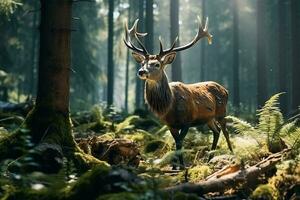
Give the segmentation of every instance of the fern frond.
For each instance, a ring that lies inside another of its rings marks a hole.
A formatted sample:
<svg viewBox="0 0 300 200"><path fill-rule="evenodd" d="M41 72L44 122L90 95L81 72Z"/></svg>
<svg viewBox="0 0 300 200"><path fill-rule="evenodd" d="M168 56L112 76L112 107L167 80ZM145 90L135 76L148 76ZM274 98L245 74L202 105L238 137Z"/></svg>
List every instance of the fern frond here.
<svg viewBox="0 0 300 200"><path fill-rule="evenodd" d="M294 121L283 125L280 130L279 133L279 135L283 136L287 136L295 132L297 128L296 123L296 121Z"/></svg>
<svg viewBox="0 0 300 200"><path fill-rule="evenodd" d="M232 116L227 116L226 119L227 120L232 122L232 126L234 129L236 133L241 134L242 134L249 131L254 131L254 127L249 123L236 117Z"/></svg>
<svg viewBox="0 0 300 200"><path fill-rule="evenodd" d="M299 152L300 146L300 128L297 128L295 131L296 134L297 132L296 137L296 138L292 147L292 149Z"/></svg>
<svg viewBox="0 0 300 200"><path fill-rule="evenodd" d="M279 107L279 96L284 93L279 93L274 95L268 100L266 102L262 109L258 110L259 121L258 125L258 129L264 133L268 134L268 136L272 136L279 130L283 123L283 116Z"/></svg>
<svg viewBox="0 0 300 200"><path fill-rule="evenodd" d="M125 120L116 125L116 132L119 132L126 129L131 129L135 126L131 124L133 123L132 122L140 118L138 117L140 116L133 115L128 117Z"/></svg>

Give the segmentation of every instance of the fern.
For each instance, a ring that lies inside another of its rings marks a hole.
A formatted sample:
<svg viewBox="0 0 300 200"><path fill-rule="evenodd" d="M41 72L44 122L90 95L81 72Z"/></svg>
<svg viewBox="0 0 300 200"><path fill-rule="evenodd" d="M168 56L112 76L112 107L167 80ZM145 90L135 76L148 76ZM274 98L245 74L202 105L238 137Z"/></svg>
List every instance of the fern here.
<svg viewBox="0 0 300 200"><path fill-rule="evenodd" d="M258 110L259 121L258 128L261 131L265 133L273 135L275 132L279 130L283 123L283 117L279 107L278 108L279 102L278 102L280 95L283 93L279 93L274 95L268 100L266 102L262 109Z"/></svg>
<svg viewBox="0 0 300 200"><path fill-rule="evenodd" d="M279 135L284 136L288 136L292 134L296 131L297 127L296 126L296 121L294 121L283 125L280 130L279 133Z"/></svg>
<svg viewBox="0 0 300 200"><path fill-rule="evenodd" d="M258 110L258 114L259 118L258 128L263 134L267 134L267 143L270 148L272 144L273 143L278 143L278 140L280 140L279 131L281 127L282 127L284 122L283 120L283 116L278 105L279 105L279 96L284 93L279 93L274 95L268 100L266 102L262 109Z"/></svg>
<svg viewBox="0 0 300 200"><path fill-rule="evenodd" d="M99 105L95 105L95 107L94 105L91 111L93 117L96 122L100 124L103 124L104 118L102 109Z"/></svg>
<svg viewBox="0 0 300 200"><path fill-rule="evenodd" d="M254 136L258 136L258 138L262 138L262 136L267 136L267 141L266 141L268 149L272 152L274 151L276 152L281 150L279 149L285 148L285 142L280 138L283 137L289 142L291 146L296 146L298 149L298 141L297 144L293 145L296 141L300 140L300 129L296 125L296 121L284 124L283 116L279 107L279 98L282 93L279 93L272 96L258 112L257 115L259 117L258 124L254 127L247 122L235 117L231 116L227 117L228 120L232 122L232 126L237 133L250 135L257 134Z"/></svg>
<svg viewBox="0 0 300 200"><path fill-rule="evenodd" d="M236 117L232 116L227 116L226 119L232 122L232 126L235 130L235 132L239 134L243 134L243 133L251 131L255 131L254 127L249 123Z"/></svg>

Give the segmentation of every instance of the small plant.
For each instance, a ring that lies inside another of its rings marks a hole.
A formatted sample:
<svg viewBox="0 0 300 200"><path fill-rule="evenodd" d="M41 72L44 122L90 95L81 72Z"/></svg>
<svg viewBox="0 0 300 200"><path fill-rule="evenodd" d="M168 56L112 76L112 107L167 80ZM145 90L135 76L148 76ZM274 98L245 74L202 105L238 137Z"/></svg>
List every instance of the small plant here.
<svg viewBox="0 0 300 200"><path fill-rule="evenodd" d="M290 142L290 146L296 147L298 142L297 138L300 137L300 129L296 125L296 121L288 122L284 122L283 116L279 107L279 98L282 93L279 93L272 96L265 104L261 109L257 111L258 120L258 124L254 125L233 116L228 116L227 120L232 122L232 126L236 133L244 135L251 136L257 140L258 144L262 147L266 143L269 152L275 153L280 151L287 147L286 142ZM260 140L261 138L265 138L265 142Z"/></svg>

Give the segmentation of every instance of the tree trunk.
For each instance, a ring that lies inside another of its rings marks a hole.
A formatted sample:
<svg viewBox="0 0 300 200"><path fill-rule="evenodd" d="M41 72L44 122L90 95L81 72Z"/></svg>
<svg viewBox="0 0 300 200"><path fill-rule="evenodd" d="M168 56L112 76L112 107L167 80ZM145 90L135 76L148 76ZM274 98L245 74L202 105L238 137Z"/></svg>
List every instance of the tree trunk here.
<svg viewBox="0 0 300 200"><path fill-rule="evenodd" d="M170 41L172 46L173 42L178 35L178 39L179 37L179 0L170 0ZM172 80L175 81L182 81L182 77L181 60L181 54L182 53L178 52L175 60L172 64L171 70L172 74ZM178 46L179 44L179 38L176 45Z"/></svg>
<svg viewBox="0 0 300 200"><path fill-rule="evenodd" d="M18 158L18 163L27 157L21 155L29 154L40 167L37 171L50 172L56 172L62 168L62 157L65 156L73 160L77 167L81 169L86 169L96 164L106 164L94 158L83 153L76 144L73 137L71 129L71 121L69 115L69 88L70 66L70 44L72 1L66 0L40 0L41 4L40 44L39 53L39 61L38 86L36 103L34 107L27 116L25 121L21 128L15 133L7 137L0 139L0 161L6 158ZM27 146L28 140L23 140L26 133L30 136L31 142L34 147L34 151L28 151L32 146ZM28 169L24 167L22 170Z"/></svg>
<svg viewBox="0 0 300 200"><path fill-rule="evenodd" d="M240 85L239 80L239 31L238 27L239 25L238 6L238 1L236 0L234 0L232 1L233 5L233 105L237 112L239 109L240 100L239 83Z"/></svg>
<svg viewBox="0 0 300 200"><path fill-rule="evenodd" d="M142 92L143 86L143 82L139 79L137 75L136 76L136 88L135 101L136 107L134 108L139 109L141 107L142 103L143 95L143 90ZM139 30L140 32L144 32L144 0L139 0L138 9L138 17L140 21L139 22ZM138 63L136 63L136 73L139 70L140 66L140 64ZM140 39L143 40L143 38Z"/></svg>
<svg viewBox="0 0 300 200"><path fill-rule="evenodd" d="M299 39L300 31L300 1L298 0L291 0L291 17L292 37L292 61L293 65L292 70L292 109L294 110L298 108L300 104L300 82L299 78L300 70L300 61L299 57L300 53L300 37Z"/></svg>
<svg viewBox="0 0 300 200"><path fill-rule="evenodd" d="M30 86L29 91L31 95L33 95L37 92L35 90L36 82L36 66L37 62L36 57L36 51L38 43L38 36L37 38L38 30L38 26L37 28L38 22L38 12L34 12L33 17L32 37L31 52L31 67L29 68L30 70ZM37 9L38 7L38 1L35 1L34 4L34 9Z"/></svg>
<svg viewBox="0 0 300 200"><path fill-rule="evenodd" d="M206 44L207 43L203 42L201 44L201 54L200 58L201 56L200 72L200 80L203 81L205 80L205 50ZM202 0L202 20L206 18L206 0Z"/></svg>
<svg viewBox="0 0 300 200"><path fill-rule="evenodd" d="M129 58L130 54L129 49L127 49L126 56L126 62L125 79L125 103L124 101L125 107L125 111L127 114L128 110L128 101L129 79L129 66L130 62ZM132 7L133 5L132 0L128 0L129 7L128 10L128 22L130 25L131 21L131 17Z"/></svg>
<svg viewBox="0 0 300 200"><path fill-rule="evenodd" d="M107 73L107 77L108 81L107 86L107 102L108 106L113 104L114 85L114 70L113 51L113 46L114 28L113 19L114 5L114 1L109 0L109 4L108 21L108 56Z"/></svg>
<svg viewBox="0 0 300 200"><path fill-rule="evenodd" d="M39 68L38 77L38 88L35 108L31 114L32 119L29 124L33 131L34 136L33 137L34 141L38 142L44 137L45 131L53 126L63 125L66 129L60 133L66 136L66 142L73 141L70 129L71 126L69 118L69 93L70 61L70 41L71 13L72 11L71 2L67 0L41 0L41 13L40 36Z"/></svg>
<svg viewBox="0 0 300 200"><path fill-rule="evenodd" d="M153 0L146 0L146 23L145 25L146 31L148 34L146 38L145 39L145 43L146 47L150 54L153 54L153 49L154 51L153 44L153 40L154 32L153 28L154 24L153 13Z"/></svg>
<svg viewBox="0 0 300 200"><path fill-rule="evenodd" d="M266 40L265 29L265 10L266 12L265 6L266 2L261 0L257 0L257 104L260 109L264 104L267 99L267 77L266 56L266 45L265 38Z"/></svg>
<svg viewBox="0 0 300 200"><path fill-rule="evenodd" d="M288 40L289 42L288 34L284 30L288 30L288 1L286 0L278 0L278 31L277 29L278 36L277 34L278 40L278 56L279 74L278 76L279 80L279 88L280 92L288 92L288 83L287 79L288 73L288 51L287 53L288 45ZM281 109L284 114L287 114L288 110L288 94L285 94L280 97L281 98L281 102L280 103Z"/></svg>

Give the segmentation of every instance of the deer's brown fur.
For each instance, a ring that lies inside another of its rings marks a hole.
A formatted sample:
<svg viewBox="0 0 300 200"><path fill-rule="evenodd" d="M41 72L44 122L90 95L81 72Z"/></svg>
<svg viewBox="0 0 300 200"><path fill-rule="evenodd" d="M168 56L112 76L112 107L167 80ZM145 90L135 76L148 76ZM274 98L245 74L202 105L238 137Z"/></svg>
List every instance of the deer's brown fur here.
<svg viewBox="0 0 300 200"><path fill-rule="evenodd" d="M154 82L146 80L145 91L145 98L151 110L167 125L171 128L180 129L186 126L193 126L201 124L205 124L215 118L224 118L226 115L226 106L228 98L228 93L226 89L218 83L210 81L208 82L203 82L192 84L186 84L179 82L168 83L167 76L164 74L163 78L158 82Z"/></svg>
<svg viewBox="0 0 300 200"><path fill-rule="evenodd" d="M169 83L165 70L166 65L171 64L174 60L176 56L176 52L184 50L189 48L202 38L207 37L211 42L211 37L207 28L208 20L206 20L205 27L199 26L199 30L193 41L183 46L175 47L175 41L171 48L164 50L160 40L160 53L157 55L150 55L137 36L144 36L144 33L138 33L136 29L137 25L137 20L130 30L125 25L126 35L124 41L127 47L133 50L132 54L136 61L142 65L137 75L142 79L146 81L145 86L145 99L151 110L168 126L176 144L176 150L181 150L183 141L188 131L189 127L197 125L206 124L213 132L213 137L212 150L216 149L221 129L224 134L229 148L232 152L231 144L229 140L229 135L226 128L226 108L228 97L228 93L226 89L218 83L210 81L208 82L201 82L193 84L185 84L181 82L173 82ZM141 48L136 47L130 40L130 35L134 36ZM182 155L180 152L178 156L181 168L183 166L183 160ZM176 167L174 163L173 168Z"/></svg>

